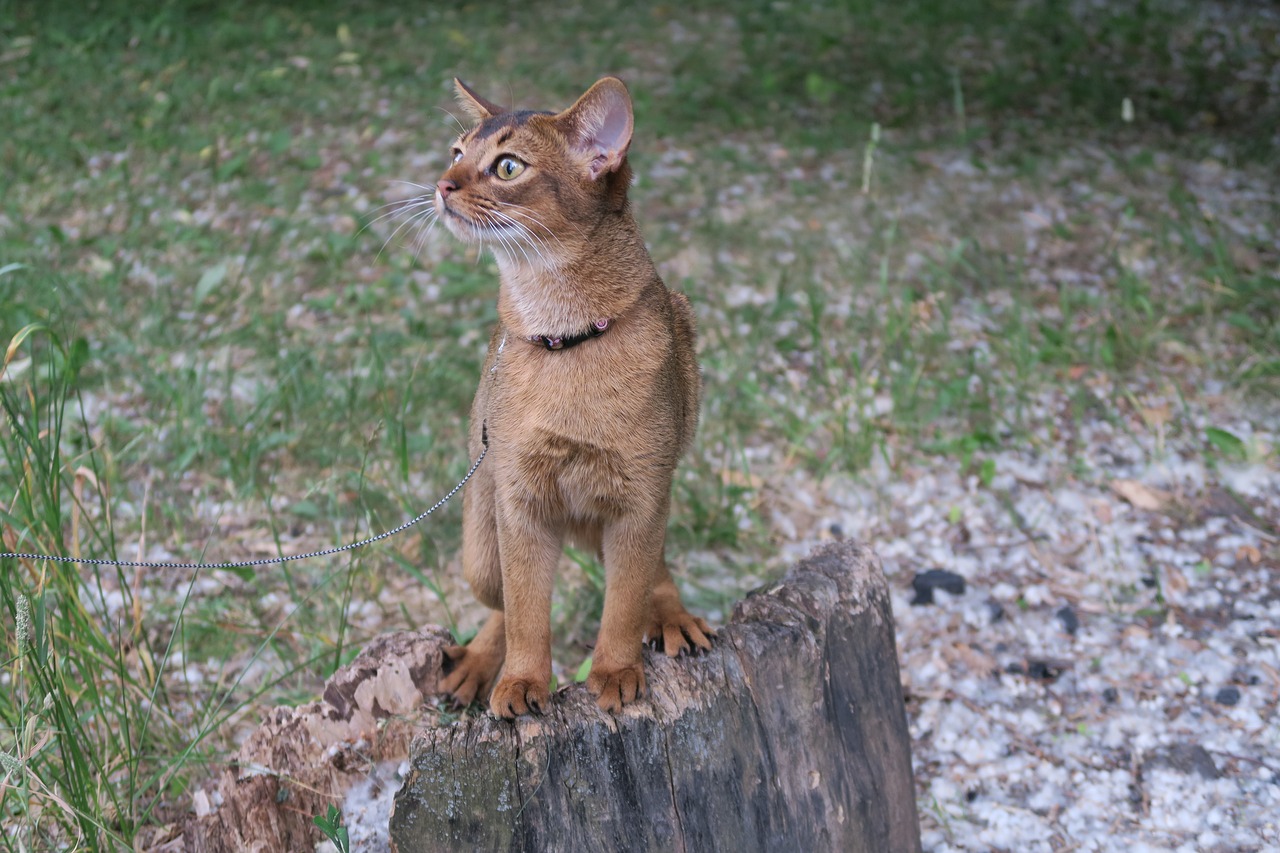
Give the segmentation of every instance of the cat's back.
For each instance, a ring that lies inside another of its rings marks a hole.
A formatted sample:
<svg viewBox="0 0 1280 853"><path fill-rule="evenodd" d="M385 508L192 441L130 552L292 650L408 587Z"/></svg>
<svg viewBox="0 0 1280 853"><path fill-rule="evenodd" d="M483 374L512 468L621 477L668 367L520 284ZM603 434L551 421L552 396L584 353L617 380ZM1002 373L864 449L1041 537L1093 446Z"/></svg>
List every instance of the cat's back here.
<svg viewBox="0 0 1280 853"><path fill-rule="evenodd" d="M692 441L696 429L699 411L701 391L701 376L696 355L696 322L691 302L685 294L674 291L668 291L671 308L673 328L673 358L678 397L683 402L679 418L681 427L680 448L682 453L687 450Z"/></svg>

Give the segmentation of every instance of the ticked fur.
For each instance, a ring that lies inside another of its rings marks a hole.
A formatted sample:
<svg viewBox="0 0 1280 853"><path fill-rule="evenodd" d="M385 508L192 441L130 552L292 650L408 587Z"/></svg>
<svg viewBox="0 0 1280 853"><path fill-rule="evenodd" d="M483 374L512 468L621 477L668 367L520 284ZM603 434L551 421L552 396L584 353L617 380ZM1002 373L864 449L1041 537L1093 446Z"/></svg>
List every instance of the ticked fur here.
<svg viewBox="0 0 1280 853"><path fill-rule="evenodd" d="M448 650L451 665L442 686L464 703L489 693L492 712L506 717L546 709L551 672L550 611L553 576L566 538L603 556L606 582L604 609L587 687L612 711L645 693L641 648L646 638L673 654L710 645L711 628L683 608L663 556L672 475L697 426L699 385L693 313L685 296L668 291L654 268L626 201L631 175L627 159L633 128L630 97L620 80L606 76L563 112L506 111L455 80L460 103L477 124L456 140L453 162L436 184L435 211L457 237L490 245L500 266L499 316L471 413L470 445L473 457L480 452L482 428L488 430L489 454L464 494L463 567L474 592L494 612L469 645ZM608 332L570 349L550 351L528 338L575 336L606 318Z"/></svg>

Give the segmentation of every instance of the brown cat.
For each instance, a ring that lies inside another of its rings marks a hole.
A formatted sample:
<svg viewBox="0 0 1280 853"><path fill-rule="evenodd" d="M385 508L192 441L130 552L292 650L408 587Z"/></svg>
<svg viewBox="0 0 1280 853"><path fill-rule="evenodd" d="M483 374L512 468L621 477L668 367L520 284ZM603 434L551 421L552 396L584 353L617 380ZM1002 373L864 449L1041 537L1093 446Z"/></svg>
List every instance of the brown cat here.
<svg viewBox="0 0 1280 853"><path fill-rule="evenodd" d="M499 316L471 413L470 452L475 458L487 431L488 457L464 492L463 571L478 599L494 611L469 645L450 648L443 687L464 705L489 692L492 713L507 718L548 708L551 675L550 614L553 579L565 538L603 557L606 581L604 609L587 686L604 710L615 711L646 692L641 649L646 638L673 656L695 647L708 650L713 630L685 610L663 559L672 473L695 433L700 387L692 309L686 297L668 290L657 274L628 206L631 172L626 157L633 130L631 99L622 81L607 76L561 113L503 110L455 80L459 103L478 124L454 143L452 164L436 184L435 210L457 237L489 243L500 269Z"/></svg>

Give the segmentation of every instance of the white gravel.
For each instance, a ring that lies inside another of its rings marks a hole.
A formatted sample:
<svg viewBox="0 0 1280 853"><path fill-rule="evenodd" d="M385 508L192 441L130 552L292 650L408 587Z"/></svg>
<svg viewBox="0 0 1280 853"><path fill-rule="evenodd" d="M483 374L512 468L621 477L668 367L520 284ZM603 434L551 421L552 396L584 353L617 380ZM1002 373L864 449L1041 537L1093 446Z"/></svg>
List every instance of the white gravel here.
<svg viewBox="0 0 1280 853"><path fill-rule="evenodd" d="M926 460L893 474L885 468L828 489L819 526L865 539L879 551L891 581L926 850L1156 850L1259 851L1280 849L1280 586L1280 546L1274 533L1280 516L1280 478L1274 454L1247 466L1211 467L1197 437L1156 445L1152 437L1086 421L1081 431L1091 437L1082 467L1057 446L994 452L996 475L989 488L959 473L954 459ZM1213 412L1213 422L1273 449L1279 434L1260 425L1280 423L1276 410L1229 400L1242 408ZM954 572L966 580L966 592L913 607L912 577L934 567ZM1161 500L1157 509L1138 509L1120 494ZM1072 636L1058 611L1068 607L1080 625ZM800 538L788 550L802 553L813 543Z"/></svg>

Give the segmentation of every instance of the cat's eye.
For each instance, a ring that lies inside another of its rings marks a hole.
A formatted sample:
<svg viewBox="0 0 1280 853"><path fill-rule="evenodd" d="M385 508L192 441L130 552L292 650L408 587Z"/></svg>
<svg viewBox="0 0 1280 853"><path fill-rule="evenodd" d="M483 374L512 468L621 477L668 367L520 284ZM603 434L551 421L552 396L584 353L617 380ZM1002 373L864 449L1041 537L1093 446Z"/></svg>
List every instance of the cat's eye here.
<svg viewBox="0 0 1280 853"><path fill-rule="evenodd" d="M454 147L451 151L452 162L455 163L459 162L463 156L463 152L461 149Z"/></svg>
<svg viewBox="0 0 1280 853"><path fill-rule="evenodd" d="M497 162L494 169L495 174L502 180L512 180L524 171L525 164L519 160L513 157L502 157Z"/></svg>

